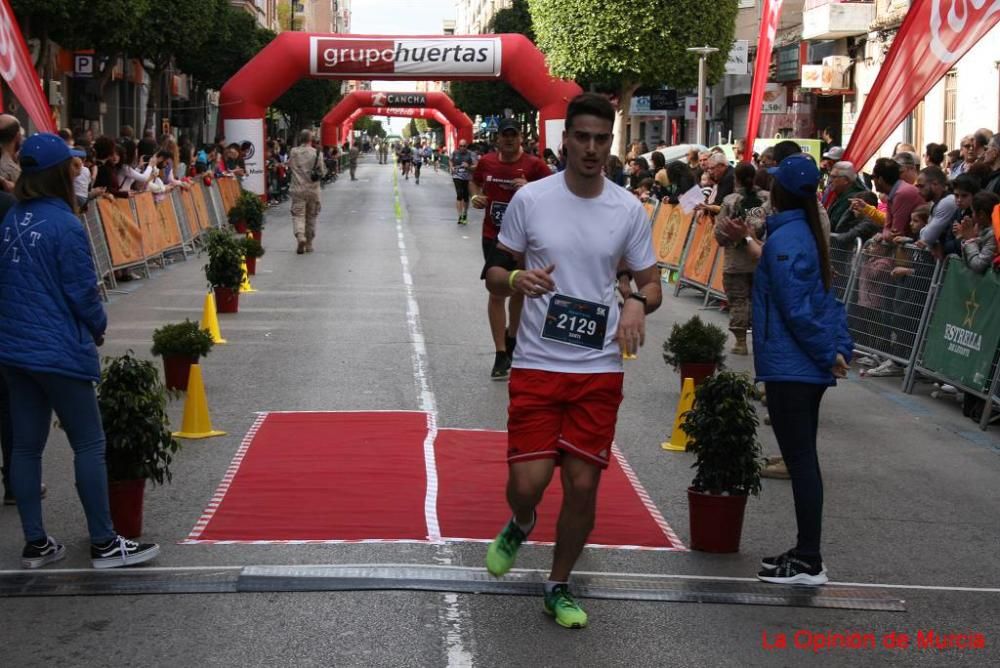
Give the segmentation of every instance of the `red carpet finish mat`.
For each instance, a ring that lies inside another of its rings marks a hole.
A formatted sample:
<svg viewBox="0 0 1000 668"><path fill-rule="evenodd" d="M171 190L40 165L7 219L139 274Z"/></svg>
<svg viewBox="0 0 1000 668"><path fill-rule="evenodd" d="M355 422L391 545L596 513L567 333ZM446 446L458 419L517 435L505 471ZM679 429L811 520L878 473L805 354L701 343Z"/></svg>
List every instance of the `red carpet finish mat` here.
<svg viewBox="0 0 1000 668"><path fill-rule="evenodd" d="M424 412L276 412L260 414L245 438L213 499L184 543L294 544L299 543L490 541L509 517L504 491L507 477L505 432L436 428L433 418ZM590 547L665 550L686 549L668 526L617 448L601 482L596 526L590 538ZM532 542L552 543L562 495L558 469L540 507Z"/></svg>

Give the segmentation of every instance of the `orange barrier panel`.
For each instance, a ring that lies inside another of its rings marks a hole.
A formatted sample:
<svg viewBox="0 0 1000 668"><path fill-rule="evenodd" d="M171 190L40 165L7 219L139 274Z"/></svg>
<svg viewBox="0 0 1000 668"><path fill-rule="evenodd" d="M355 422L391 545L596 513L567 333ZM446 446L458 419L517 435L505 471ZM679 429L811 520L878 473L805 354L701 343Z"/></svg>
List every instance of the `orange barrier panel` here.
<svg viewBox="0 0 1000 668"><path fill-rule="evenodd" d="M165 244L165 248L175 248L183 245L183 240L179 224L171 197L166 197L155 204L158 216L160 231Z"/></svg>
<svg viewBox="0 0 1000 668"><path fill-rule="evenodd" d="M129 199L121 199L109 200L99 197L96 202L109 250L113 267L126 266L144 261L142 233L132 214L130 203Z"/></svg>
<svg viewBox="0 0 1000 668"><path fill-rule="evenodd" d="M652 232L654 248L657 258L657 262L662 265L675 268L680 266L684 247L692 221L692 215L677 205L662 202L654 219Z"/></svg>
<svg viewBox="0 0 1000 668"><path fill-rule="evenodd" d="M197 212L199 223L203 231L212 228L212 222L210 218L206 204L206 195L205 186L200 183L196 184L192 192L192 200Z"/></svg>
<svg viewBox="0 0 1000 668"><path fill-rule="evenodd" d="M192 192L188 189L182 189L180 193L180 198L191 239L196 239L199 235L201 230L198 213L194 203Z"/></svg>
<svg viewBox="0 0 1000 668"><path fill-rule="evenodd" d="M229 211L234 205L239 196L240 192L239 182L234 178L221 178L216 180L218 184L224 210L224 214L228 219Z"/></svg>
<svg viewBox="0 0 1000 668"><path fill-rule="evenodd" d="M148 258L160 255L166 247L166 241L163 237L160 224L160 218L156 209L152 193L148 192L143 192L135 195L132 199L135 209L136 218L142 231L143 247L144 254Z"/></svg>
<svg viewBox="0 0 1000 668"><path fill-rule="evenodd" d="M694 233L680 279L706 286L710 283L714 259L719 249L714 237L713 231L714 223L714 217L708 214L700 214L696 220Z"/></svg>
<svg viewBox="0 0 1000 668"><path fill-rule="evenodd" d="M725 250L724 248L720 248L717 255L716 265L712 275L712 279L709 287L713 290L721 294L725 294L723 279L724 256Z"/></svg>

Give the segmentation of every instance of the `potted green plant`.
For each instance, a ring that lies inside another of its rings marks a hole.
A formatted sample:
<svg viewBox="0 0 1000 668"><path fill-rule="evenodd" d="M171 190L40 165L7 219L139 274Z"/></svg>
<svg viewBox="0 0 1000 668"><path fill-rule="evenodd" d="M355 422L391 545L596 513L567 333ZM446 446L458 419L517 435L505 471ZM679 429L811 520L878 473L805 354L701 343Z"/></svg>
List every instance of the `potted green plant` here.
<svg viewBox="0 0 1000 668"><path fill-rule="evenodd" d="M265 205L259 196L244 189L228 212L228 220L238 233L243 234L250 230L256 240L261 241L264 219Z"/></svg>
<svg viewBox="0 0 1000 668"><path fill-rule="evenodd" d="M98 401L106 442L105 456L109 482L109 498L112 517L117 533L134 539L142 533L143 502L146 479L160 485L171 480L170 466L180 446L171 433L166 412L167 395L152 362L136 359L130 351L123 356L105 359L98 391Z"/></svg>
<svg viewBox="0 0 1000 668"><path fill-rule="evenodd" d="M239 289L244 279L244 273L242 268L243 256L243 246L240 239L226 230L213 229L206 234L203 249L208 255L208 262L205 266L206 277L215 294L216 306L219 313L238 313Z"/></svg>
<svg viewBox="0 0 1000 668"><path fill-rule="evenodd" d="M242 239L243 252L246 264L247 274L251 276L255 275L256 264L257 258L264 256L265 250L258 240L250 236Z"/></svg>
<svg viewBox="0 0 1000 668"><path fill-rule="evenodd" d="M760 490L761 448L756 435L758 420L754 405L755 389L751 378L746 373L722 372L708 378L696 389L693 407L684 414L681 426L690 439L688 450L694 452L696 475L688 491L691 542L693 549L721 553L738 552L746 503L748 495L758 495Z"/></svg>
<svg viewBox="0 0 1000 668"><path fill-rule="evenodd" d="M153 331L152 337L153 345L151 351L153 355L162 357L163 361L165 385L167 389L185 391L187 388L191 364L198 363L199 359L208 354L214 344L211 334L196 323L185 318L184 322L167 324Z"/></svg>
<svg viewBox="0 0 1000 668"><path fill-rule="evenodd" d="M663 345L663 358L666 363L679 371L682 388L684 378L693 378L696 386L702 383L704 379L712 375L718 368L722 368L725 358L724 350L728 335L723 329L715 325L702 321L700 317L695 316L682 324L675 324L672 328L670 335Z"/></svg>

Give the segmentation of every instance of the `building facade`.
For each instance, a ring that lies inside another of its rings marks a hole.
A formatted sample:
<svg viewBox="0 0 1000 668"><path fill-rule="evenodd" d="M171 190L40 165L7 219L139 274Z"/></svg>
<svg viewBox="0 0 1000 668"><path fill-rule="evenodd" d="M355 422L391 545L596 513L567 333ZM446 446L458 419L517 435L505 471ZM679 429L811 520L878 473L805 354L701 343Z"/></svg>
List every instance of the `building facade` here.
<svg viewBox="0 0 1000 668"><path fill-rule="evenodd" d="M487 27L490 21L497 12L510 7L512 0L457 0L456 4L457 16L454 34L463 35L481 34L487 32Z"/></svg>
<svg viewBox="0 0 1000 668"><path fill-rule="evenodd" d="M252 14L260 27L278 32L280 30L278 20L278 0L230 0L230 4Z"/></svg>

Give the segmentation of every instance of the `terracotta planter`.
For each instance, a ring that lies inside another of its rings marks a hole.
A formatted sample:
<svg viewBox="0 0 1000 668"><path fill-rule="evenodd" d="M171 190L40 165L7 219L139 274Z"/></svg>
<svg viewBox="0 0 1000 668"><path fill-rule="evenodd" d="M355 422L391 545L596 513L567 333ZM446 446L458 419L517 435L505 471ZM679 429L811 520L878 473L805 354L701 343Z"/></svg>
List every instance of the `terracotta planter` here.
<svg viewBox="0 0 1000 668"><path fill-rule="evenodd" d="M693 378L696 387L702 383L706 379L715 373L717 366L715 363L681 363L679 366L681 387L683 390L683 382L685 378Z"/></svg>
<svg viewBox="0 0 1000 668"><path fill-rule="evenodd" d="M255 272L257 259L258 258L250 256L245 256L245 262L248 276L255 276Z"/></svg>
<svg viewBox="0 0 1000 668"><path fill-rule="evenodd" d="M167 389L175 390L186 391L188 383L190 370L190 365L198 363L198 357L176 356L164 356L163 361L165 385Z"/></svg>
<svg viewBox="0 0 1000 668"><path fill-rule="evenodd" d="M237 313L239 304L239 291L224 287L214 287L217 314L218 313Z"/></svg>
<svg viewBox="0 0 1000 668"><path fill-rule="evenodd" d="M262 229L258 230L251 230L251 234L254 239L259 243L262 243Z"/></svg>
<svg viewBox="0 0 1000 668"><path fill-rule="evenodd" d="M733 553L739 551L744 516L747 499L747 495L717 495L698 492L688 487L689 514L691 545L692 549L712 553Z"/></svg>
<svg viewBox="0 0 1000 668"><path fill-rule="evenodd" d="M247 227L245 221L237 221L233 223L234 230L238 233L244 235L247 233Z"/></svg>
<svg viewBox="0 0 1000 668"><path fill-rule="evenodd" d="M144 497L145 479L118 481L109 482L109 503L113 524L118 534L131 539L138 538L142 532L143 506Z"/></svg>

